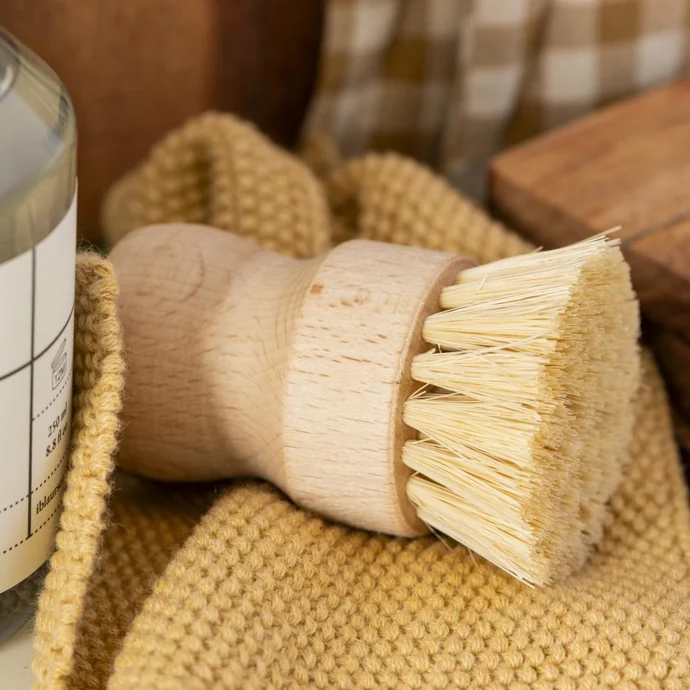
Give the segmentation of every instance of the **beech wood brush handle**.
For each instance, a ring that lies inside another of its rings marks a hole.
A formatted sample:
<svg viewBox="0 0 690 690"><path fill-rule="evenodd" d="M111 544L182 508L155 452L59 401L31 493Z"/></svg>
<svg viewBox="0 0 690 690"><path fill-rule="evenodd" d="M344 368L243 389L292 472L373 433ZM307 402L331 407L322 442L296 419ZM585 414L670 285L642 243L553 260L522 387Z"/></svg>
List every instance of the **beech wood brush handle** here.
<svg viewBox="0 0 690 690"><path fill-rule="evenodd" d="M121 465L154 478L188 481L252 475L270 480L300 505L351 525L409 537L428 531L404 493L410 471L400 460L402 444L417 433L402 422L403 403L420 385L410 378L410 359L430 347L420 338L424 318L437 311L440 289L451 284L471 259L428 250L359 240L344 243L317 260L296 260L262 250L250 242L205 226L169 225L148 227L128 235L111 253L121 287L120 305L128 366Z"/></svg>

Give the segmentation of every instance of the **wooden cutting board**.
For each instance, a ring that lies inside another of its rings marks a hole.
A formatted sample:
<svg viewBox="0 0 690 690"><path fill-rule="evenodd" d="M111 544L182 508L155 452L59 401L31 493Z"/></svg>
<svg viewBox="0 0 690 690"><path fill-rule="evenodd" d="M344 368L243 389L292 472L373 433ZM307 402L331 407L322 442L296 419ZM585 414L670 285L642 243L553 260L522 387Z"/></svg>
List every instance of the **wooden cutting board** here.
<svg viewBox="0 0 690 690"><path fill-rule="evenodd" d="M490 195L497 214L532 241L547 248L556 247L620 225L624 251L632 267L633 278L647 323L644 334L657 352L682 424L690 420L690 77L606 108L496 156L491 167Z"/></svg>

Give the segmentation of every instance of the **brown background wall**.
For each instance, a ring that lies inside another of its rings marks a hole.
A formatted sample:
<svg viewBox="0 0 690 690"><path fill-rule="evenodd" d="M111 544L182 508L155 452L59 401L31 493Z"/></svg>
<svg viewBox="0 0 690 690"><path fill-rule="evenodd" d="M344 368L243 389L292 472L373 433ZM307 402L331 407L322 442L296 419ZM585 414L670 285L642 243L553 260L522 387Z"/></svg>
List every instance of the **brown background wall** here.
<svg viewBox="0 0 690 690"><path fill-rule="evenodd" d="M161 135L193 114L212 108L231 111L254 121L276 140L288 145L295 141L314 85L323 17L322 0L147 0L143 2L124 2L120 0L0 0L0 23L40 55L56 70L68 87L76 107L79 129L80 231L85 238L98 241L98 215L101 197L113 181L139 161Z"/></svg>

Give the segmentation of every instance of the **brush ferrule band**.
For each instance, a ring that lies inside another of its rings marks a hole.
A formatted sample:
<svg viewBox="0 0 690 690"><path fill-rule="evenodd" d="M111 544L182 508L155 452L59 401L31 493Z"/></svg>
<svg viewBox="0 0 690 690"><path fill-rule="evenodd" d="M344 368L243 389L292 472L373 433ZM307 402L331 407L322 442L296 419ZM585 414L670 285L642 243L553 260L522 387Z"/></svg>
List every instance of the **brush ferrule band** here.
<svg viewBox="0 0 690 690"><path fill-rule="evenodd" d="M401 461L402 444L416 433L402 423L403 404L418 386L409 376L411 358L429 347L422 342L421 329L425 317L438 310L439 290L453 282L459 272L472 262L456 255L401 246L357 240L340 245L327 256L316 271L307 290L294 329L283 400L283 441L287 491L297 503L327 516L355 526L403 536L414 536L428 531L404 493L409 471Z"/></svg>

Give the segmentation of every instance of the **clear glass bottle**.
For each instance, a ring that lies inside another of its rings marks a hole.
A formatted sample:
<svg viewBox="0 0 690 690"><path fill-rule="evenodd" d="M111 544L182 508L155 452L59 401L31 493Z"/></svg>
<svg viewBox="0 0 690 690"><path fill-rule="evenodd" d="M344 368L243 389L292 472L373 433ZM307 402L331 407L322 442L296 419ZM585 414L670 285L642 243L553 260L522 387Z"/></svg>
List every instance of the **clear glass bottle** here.
<svg viewBox="0 0 690 690"><path fill-rule="evenodd" d="M30 614L52 549L61 509L70 433L76 216L76 123L70 98L57 76L42 60L0 28L0 641L19 628Z"/></svg>

